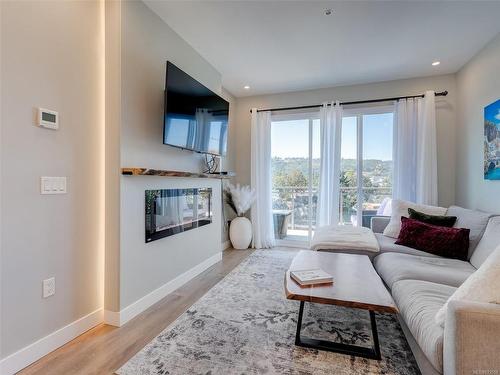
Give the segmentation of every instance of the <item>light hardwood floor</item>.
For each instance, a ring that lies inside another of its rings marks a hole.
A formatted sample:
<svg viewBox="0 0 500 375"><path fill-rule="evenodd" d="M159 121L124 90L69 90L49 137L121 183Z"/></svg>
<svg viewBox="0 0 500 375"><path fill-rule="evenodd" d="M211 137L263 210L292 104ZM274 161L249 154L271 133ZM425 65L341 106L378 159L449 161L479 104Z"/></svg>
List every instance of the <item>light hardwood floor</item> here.
<svg viewBox="0 0 500 375"><path fill-rule="evenodd" d="M120 328L102 324L90 330L18 373L22 375L34 374L43 375L97 374L102 375L112 374L200 298L226 275L252 253L252 250L237 250L229 249L224 251L222 260L157 303Z"/></svg>

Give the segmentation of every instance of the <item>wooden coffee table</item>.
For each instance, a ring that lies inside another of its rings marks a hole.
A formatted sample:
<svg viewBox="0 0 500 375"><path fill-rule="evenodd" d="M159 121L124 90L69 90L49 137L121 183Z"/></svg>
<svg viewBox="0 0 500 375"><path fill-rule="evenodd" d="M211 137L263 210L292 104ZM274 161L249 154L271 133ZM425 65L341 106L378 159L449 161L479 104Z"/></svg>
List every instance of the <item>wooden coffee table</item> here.
<svg viewBox="0 0 500 375"><path fill-rule="evenodd" d="M285 290L287 299L300 301L295 344L299 346L336 352L351 355L380 360L381 356L375 317L375 312L398 313L398 310L391 296L366 255L358 255L322 252L303 250L297 254L285 276ZM369 312L373 344L370 348L303 337L300 334L305 302L335 305L366 310ZM333 276L334 284L327 284L302 287L290 277L290 271L313 269L318 268L324 270Z"/></svg>

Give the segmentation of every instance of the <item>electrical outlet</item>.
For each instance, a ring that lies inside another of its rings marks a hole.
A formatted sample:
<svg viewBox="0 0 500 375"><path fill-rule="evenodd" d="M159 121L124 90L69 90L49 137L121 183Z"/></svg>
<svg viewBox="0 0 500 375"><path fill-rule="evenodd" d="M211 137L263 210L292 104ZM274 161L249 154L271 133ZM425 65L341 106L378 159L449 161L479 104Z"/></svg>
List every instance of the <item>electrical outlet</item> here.
<svg viewBox="0 0 500 375"><path fill-rule="evenodd" d="M47 298L55 294L55 277L54 277L47 279L43 280L43 298Z"/></svg>

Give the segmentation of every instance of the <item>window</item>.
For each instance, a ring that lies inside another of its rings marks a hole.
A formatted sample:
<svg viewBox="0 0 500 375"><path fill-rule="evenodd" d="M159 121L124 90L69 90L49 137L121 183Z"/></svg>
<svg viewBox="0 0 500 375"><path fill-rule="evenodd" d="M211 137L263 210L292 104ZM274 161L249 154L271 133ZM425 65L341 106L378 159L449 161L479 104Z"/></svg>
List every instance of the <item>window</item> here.
<svg viewBox="0 0 500 375"><path fill-rule="evenodd" d="M341 184L340 213L341 223L370 227L371 217L382 214L381 207L392 195L393 145L393 115L392 108L383 107L353 111L351 110L344 111L342 127L341 164Z"/></svg>
<svg viewBox="0 0 500 375"><path fill-rule="evenodd" d="M273 212L275 235L278 240L310 241L315 226L317 199L317 194L319 183L320 155L320 132L318 114L301 114L295 115L273 116L271 134L271 140Z"/></svg>

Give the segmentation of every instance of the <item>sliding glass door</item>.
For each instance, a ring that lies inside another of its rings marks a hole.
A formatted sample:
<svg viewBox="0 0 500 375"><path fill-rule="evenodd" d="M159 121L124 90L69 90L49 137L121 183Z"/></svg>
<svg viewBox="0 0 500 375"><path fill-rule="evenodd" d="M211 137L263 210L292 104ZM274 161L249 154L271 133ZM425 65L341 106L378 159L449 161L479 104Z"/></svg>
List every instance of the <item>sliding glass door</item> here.
<svg viewBox="0 0 500 375"><path fill-rule="evenodd" d="M318 114L273 115L271 125L272 191L273 213L276 240L308 242L313 235L316 225L316 212L318 197L320 162L320 127ZM383 214L383 207L392 196L392 159L393 113L391 107L377 107L369 109L345 110L342 123L340 193L340 223L346 225L355 225L370 226L371 217Z"/></svg>
<svg viewBox="0 0 500 375"><path fill-rule="evenodd" d="M320 132L318 114L301 114L294 115L273 116L271 135L272 191L274 227L276 239L287 241L299 241L308 242L312 236L316 219L317 194L319 183L320 153Z"/></svg>
<svg viewBox="0 0 500 375"><path fill-rule="evenodd" d="M392 197L393 141L393 115L392 108L383 107L360 110L346 110L342 123L341 170L341 186L340 215L342 224L370 226L371 217L384 214L384 207Z"/></svg>

